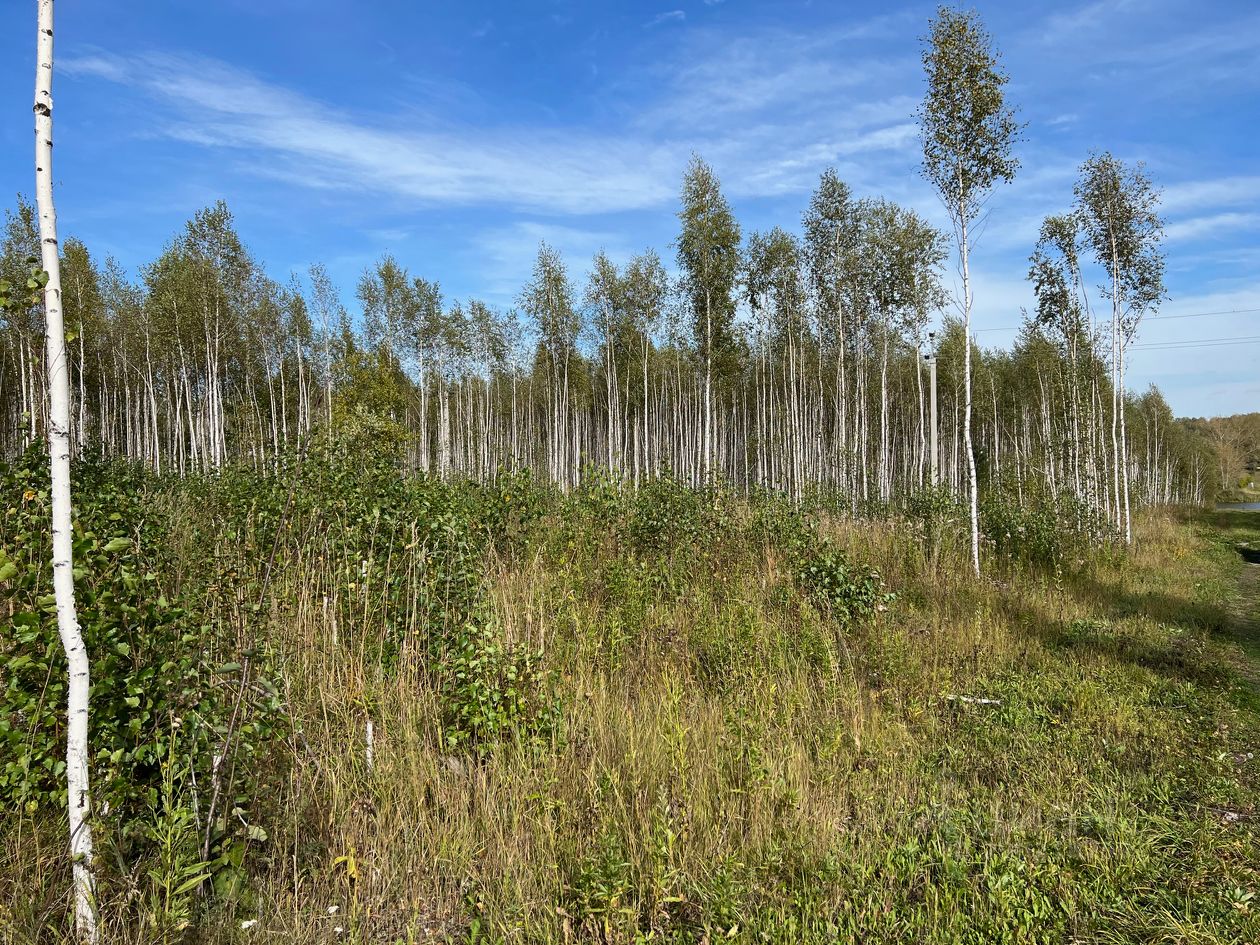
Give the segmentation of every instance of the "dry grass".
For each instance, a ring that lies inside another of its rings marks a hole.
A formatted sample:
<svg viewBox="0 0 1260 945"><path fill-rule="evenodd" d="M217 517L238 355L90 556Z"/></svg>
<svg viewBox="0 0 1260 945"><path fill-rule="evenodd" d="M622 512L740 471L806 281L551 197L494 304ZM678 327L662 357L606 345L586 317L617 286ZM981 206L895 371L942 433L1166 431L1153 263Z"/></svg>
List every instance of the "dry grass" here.
<svg viewBox="0 0 1260 945"><path fill-rule="evenodd" d="M903 523L837 520L822 525L833 541L878 568L899 598L885 616L844 629L795 594L774 548L716 533L710 549L676 548L667 561L637 561L589 527L489 562L489 599L506 640L542 648L563 710L563 729L543 751L503 746L484 757L451 754L443 747L440 697L414 653L388 671L363 643L381 615L368 587L353 627L340 620L332 561L286 558L271 584L272 609L261 635L273 642L301 738L253 888L235 901L216 904L197 934L209 941L513 942L781 941L1050 942L1087 941L1239 942L1260 940L1250 893L1257 887L1256 762L1224 760L1260 747L1260 713L1245 674L1256 666L1237 639L1238 612L1224 597L1239 573L1210 528L1169 511L1141 517L1136 552L1057 576L1008 565L976 583L963 556L949 550L933 562ZM17 897L19 875L32 877L54 904L65 880L53 846L29 833L0 851L0 891ZM369 715L375 726L375 768L366 765L364 735ZM117 941L139 941L140 933L116 929Z"/></svg>

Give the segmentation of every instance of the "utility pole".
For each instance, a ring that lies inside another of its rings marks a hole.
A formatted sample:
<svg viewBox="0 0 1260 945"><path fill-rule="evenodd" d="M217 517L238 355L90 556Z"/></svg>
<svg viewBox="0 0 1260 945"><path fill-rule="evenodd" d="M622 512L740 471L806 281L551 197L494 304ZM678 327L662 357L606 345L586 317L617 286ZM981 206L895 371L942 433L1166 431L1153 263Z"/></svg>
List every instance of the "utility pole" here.
<svg viewBox="0 0 1260 945"><path fill-rule="evenodd" d="M930 456L931 482L934 487L939 485L939 465L937 403L937 360L935 346L935 331L927 333L930 348L929 353L923 357L929 368L930 380Z"/></svg>

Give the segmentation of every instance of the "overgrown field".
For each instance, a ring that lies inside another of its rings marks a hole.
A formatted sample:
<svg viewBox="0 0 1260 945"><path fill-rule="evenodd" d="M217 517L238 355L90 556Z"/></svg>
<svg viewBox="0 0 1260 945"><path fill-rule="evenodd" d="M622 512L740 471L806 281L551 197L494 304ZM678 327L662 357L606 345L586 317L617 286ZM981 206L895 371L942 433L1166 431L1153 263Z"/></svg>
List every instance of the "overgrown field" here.
<svg viewBox="0 0 1260 945"><path fill-rule="evenodd" d="M511 474L485 486L401 478L370 428L358 439L292 456L278 473L233 470L215 478L158 481L122 467L77 469L80 610L94 661L92 737L102 923L106 942L1260 942L1259 876L1260 590L1231 543L1260 537L1260 515L1144 512L1133 552L1093 551L1078 512L1045 502L988 499L986 578L970 577L961 520L949 498L932 494L854 518L846 503L690 490L663 478L634 493L596 476L564 498ZM4 471L0 544L3 691L0 695L0 929L6 941L60 941L68 928L69 880L59 767L64 686L50 597L47 488L37 455Z"/></svg>

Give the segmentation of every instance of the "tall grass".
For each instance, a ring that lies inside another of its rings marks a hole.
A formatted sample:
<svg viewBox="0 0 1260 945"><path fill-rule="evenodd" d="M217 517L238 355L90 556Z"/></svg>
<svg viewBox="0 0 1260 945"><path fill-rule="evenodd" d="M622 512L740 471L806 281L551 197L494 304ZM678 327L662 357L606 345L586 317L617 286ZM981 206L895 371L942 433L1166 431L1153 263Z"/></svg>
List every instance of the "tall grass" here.
<svg viewBox="0 0 1260 945"><path fill-rule="evenodd" d="M1213 524L1166 511L1143 514L1132 554L1080 553L1039 564L992 555L992 578L976 582L952 525L930 530L915 516L861 519L662 483L636 494L599 482L561 499L516 478L488 487L393 482L360 476L226 481L160 487L149 496L174 563L168 580L205 615L232 606L240 640L274 671L291 725L279 749L257 760L283 774L239 886L195 900L195 921L180 933L205 941L514 942L1240 942L1260 940L1253 895L1260 847L1255 825L1260 718L1253 630L1234 595L1240 571ZM67 877L55 820L8 819L0 837L0 925L9 940L55 941L65 928ZM108 941L158 940L131 901L145 884L132 863L101 902ZM832 581L876 580L878 593L850 615L812 591L802 560L830 562ZM457 622L475 621L474 668L445 649L450 586L474 573ZM484 665L475 704L497 714L469 736L463 684ZM435 508L450 516L444 532L413 516Z"/></svg>

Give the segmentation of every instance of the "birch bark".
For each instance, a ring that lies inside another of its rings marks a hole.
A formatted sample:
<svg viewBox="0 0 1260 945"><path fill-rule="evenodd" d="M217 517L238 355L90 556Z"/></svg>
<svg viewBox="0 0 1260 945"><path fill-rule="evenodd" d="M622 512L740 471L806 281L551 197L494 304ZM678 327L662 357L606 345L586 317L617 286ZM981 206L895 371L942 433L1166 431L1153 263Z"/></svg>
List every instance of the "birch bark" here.
<svg viewBox="0 0 1260 945"><path fill-rule="evenodd" d="M70 465L70 383L63 322L58 244L52 182L52 156L53 0L39 0L37 59L34 103L35 123L35 175L42 265L49 278L44 288L49 406L47 429L51 472L53 579L59 634L67 658L69 678L67 718L66 774L76 933L83 942L97 942L88 761L89 660L76 612L72 557Z"/></svg>

